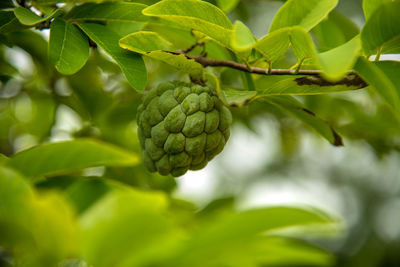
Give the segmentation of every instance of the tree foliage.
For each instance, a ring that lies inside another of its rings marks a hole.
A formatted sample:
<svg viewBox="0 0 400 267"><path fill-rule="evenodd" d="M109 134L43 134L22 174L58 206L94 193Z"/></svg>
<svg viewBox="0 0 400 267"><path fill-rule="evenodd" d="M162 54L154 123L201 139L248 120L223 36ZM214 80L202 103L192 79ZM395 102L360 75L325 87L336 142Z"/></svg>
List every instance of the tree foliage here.
<svg viewBox="0 0 400 267"><path fill-rule="evenodd" d="M335 146L345 146L343 139L365 141L380 155L399 150L400 118L400 61L380 60L386 56L400 53L400 1L363 0L362 6L366 21L360 27L337 9L338 0L288 0L283 3L259 38L253 33L245 15L247 1L229 0L207 1L191 0L135 1L112 1L3 0L0 5L0 265L14 266L331 266L335 261L334 256L305 236L320 229L336 233L341 226L340 221L317 210L291 207L269 207L240 211L234 208L232 199L220 199L199 210L193 203L173 197L176 179L147 173L140 159L140 149L135 118L142 94L165 80L191 81L214 88L219 99L232 110L235 122L250 126L250 120L260 114L268 114L276 119L282 128L299 133L305 127ZM376 112L370 113L351 96L362 94ZM288 119L293 123L286 129Z"/></svg>

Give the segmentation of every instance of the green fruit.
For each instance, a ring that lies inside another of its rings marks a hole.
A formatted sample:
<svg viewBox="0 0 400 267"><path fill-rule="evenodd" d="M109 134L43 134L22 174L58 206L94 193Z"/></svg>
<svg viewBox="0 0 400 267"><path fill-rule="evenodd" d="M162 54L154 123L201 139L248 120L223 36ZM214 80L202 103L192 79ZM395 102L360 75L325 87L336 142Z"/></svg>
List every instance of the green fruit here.
<svg viewBox="0 0 400 267"><path fill-rule="evenodd" d="M156 88L151 89L144 98L142 103L138 108L137 116L139 141L143 150L142 154L144 165L152 172L158 172L163 175L181 176L189 170L198 170L206 166L209 161L222 151L229 137L232 118L230 111L220 101L211 88L194 84L174 81L162 83Z"/></svg>

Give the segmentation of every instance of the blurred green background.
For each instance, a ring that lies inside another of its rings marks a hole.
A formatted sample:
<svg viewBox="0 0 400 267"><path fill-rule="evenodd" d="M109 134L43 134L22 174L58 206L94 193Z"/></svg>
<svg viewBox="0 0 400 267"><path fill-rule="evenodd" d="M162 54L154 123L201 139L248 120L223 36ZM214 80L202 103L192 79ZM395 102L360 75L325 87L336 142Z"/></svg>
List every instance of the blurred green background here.
<svg viewBox="0 0 400 267"><path fill-rule="evenodd" d="M334 253L336 257L336 266L400 266L400 128L385 105L380 102L374 92L369 88L347 93L337 93L328 95L299 97L309 109L331 123L344 138L345 147L333 147L299 121L266 104L254 103L241 109L232 109L234 121L230 140L222 153L203 170L189 173L180 178L164 177L148 173L142 165L129 168L106 168L102 167L86 169L76 175L91 177L104 176L140 188L161 190L175 196L195 203L194 209L199 210L218 200L242 210L252 207L268 206L285 204L316 207L344 221L344 229L337 235L327 238L314 240L313 243ZM63 76L57 73L47 60L47 42L48 30L15 32L0 37L0 153L8 156L43 142L68 140L79 137L89 137L106 141L140 154L136 131L135 115L141 96L131 89L118 67L99 49L91 49L90 59L83 69L71 76ZM246 23L257 38L265 35L276 12L283 1L242 0L232 10L226 11L231 20L239 19ZM154 86L163 81L178 79L188 80L185 74L178 73L163 63L146 59L149 76L148 88ZM349 18L360 28L364 22L361 0L341 0L336 11ZM69 187L71 181L60 176L56 183L52 179L38 183L38 189ZM222 73L222 78L229 82L237 74L229 70ZM113 28L121 33L129 27L115 24ZM2 251L0 246L0 255L6 267L7 253ZM318 43L318 34L314 33L319 50L324 50L323 43ZM131 24L128 32L139 29L141 25ZM284 65L291 59L288 55L280 64ZM384 55L383 60L396 58ZM209 1L215 5L224 1ZM157 1L140 1L149 4Z"/></svg>

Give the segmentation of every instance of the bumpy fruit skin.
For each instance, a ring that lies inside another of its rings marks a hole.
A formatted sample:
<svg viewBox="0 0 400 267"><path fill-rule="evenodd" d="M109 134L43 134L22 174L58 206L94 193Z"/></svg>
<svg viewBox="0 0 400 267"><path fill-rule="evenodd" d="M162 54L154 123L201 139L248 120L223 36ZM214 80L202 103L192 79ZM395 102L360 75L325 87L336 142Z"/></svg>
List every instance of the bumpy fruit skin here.
<svg viewBox="0 0 400 267"><path fill-rule="evenodd" d="M181 176L189 170L199 170L206 166L209 161L222 151L230 135L230 126L232 119L229 109L225 107L210 88L194 84L175 81L162 83L158 87L151 89L143 99L143 103L138 108L137 116L138 128L138 135L142 149L143 162L150 172L158 172L163 175Z"/></svg>

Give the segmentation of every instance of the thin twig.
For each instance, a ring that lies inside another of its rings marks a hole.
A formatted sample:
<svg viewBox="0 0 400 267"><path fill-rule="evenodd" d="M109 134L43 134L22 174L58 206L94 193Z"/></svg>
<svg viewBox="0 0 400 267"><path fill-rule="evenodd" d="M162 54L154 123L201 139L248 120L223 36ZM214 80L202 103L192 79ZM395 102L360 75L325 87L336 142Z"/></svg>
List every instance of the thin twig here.
<svg viewBox="0 0 400 267"><path fill-rule="evenodd" d="M195 48L198 46L202 46L206 43L204 42L198 42L196 43L184 50L179 51L184 54L188 54L190 52Z"/></svg>
<svg viewBox="0 0 400 267"><path fill-rule="evenodd" d="M285 69L268 69L257 67L252 66L248 67L247 65L232 61L226 60L218 60L209 58L202 56L196 56L190 55L186 52L188 49L173 54L181 54L185 55L188 59L192 59L199 63L203 66L206 67L210 66L215 67L227 67L250 73L256 74L267 75L306 75L306 77L295 78L295 81L300 85L308 85L329 86L338 85L355 86L359 88L363 88L369 85L363 80L363 79L354 72L350 72L342 79L338 81L334 82L329 81L323 78L321 70L307 70ZM197 44L190 47L190 52Z"/></svg>

